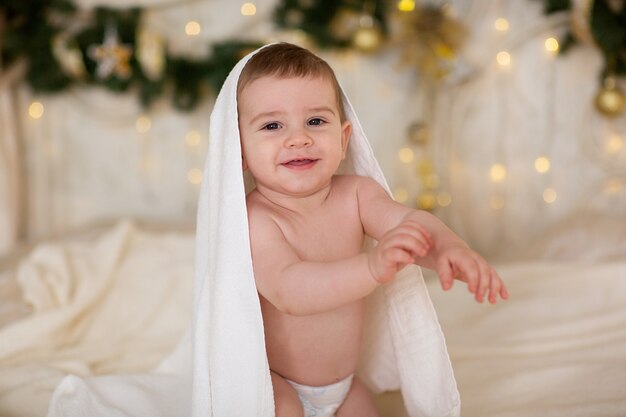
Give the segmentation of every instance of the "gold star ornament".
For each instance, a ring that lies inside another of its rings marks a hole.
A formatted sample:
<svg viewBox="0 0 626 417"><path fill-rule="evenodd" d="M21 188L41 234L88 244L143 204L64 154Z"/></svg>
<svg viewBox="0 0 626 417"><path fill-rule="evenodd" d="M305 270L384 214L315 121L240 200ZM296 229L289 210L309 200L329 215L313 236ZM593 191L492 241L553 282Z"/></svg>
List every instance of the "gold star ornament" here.
<svg viewBox="0 0 626 417"><path fill-rule="evenodd" d="M88 52L89 56L97 62L96 76L100 79L106 79L115 76L121 79L127 79L131 76L132 70L130 64L130 59L132 56L132 47L125 44L121 44L118 36L117 31L114 27L108 27L105 33L103 44L90 46Z"/></svg>

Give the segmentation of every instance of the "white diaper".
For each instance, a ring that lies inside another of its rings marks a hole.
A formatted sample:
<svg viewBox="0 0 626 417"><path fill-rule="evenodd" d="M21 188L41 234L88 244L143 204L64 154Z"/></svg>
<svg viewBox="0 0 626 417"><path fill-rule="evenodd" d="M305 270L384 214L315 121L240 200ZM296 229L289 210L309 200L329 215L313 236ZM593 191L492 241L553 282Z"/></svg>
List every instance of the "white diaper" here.
<svg viewBox="0 0 626 417"><path fill-rule="evenodd" d="M286 380L296 391L303 406L305 417L334 417L336 411L341 405L345 399L350 389L354 375L351 375L346 378L336 383L325 386L308 386L299 384L289 380Z"/></svg>

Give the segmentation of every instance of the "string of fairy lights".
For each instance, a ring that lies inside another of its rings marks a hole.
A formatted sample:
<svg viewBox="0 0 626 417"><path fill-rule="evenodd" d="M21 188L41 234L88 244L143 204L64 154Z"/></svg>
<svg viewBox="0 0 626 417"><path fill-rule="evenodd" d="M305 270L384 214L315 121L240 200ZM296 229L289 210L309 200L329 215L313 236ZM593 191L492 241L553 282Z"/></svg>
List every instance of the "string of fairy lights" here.
<svg viewBox="0 0 626 417"><path fill-rule="evenodd" d="M203 144L208 140L203 133L196 129L190 129L183 134L183 140L187 154L189 168L187 172L186 179L189 185L197 189L201 183L203 174L201 167L203 154L201 150ZM150 114L143 111L134 119L134 127L137 133L141 148L141 159L138 164L138 172L146 178L152 177L159 163L150 153L150 139L149 135L153 127L152 119ZM45 108L44 101L40 98L35 98L29 103L27 112L30 119L34 122L40 122L45 116ZM201 22L192 19L185 22L182 29L187 37L192 38L200 36L203 30ZM255 16L257 12L257 8L255 4L247 1L240 6L240 12L241 16L248 17Z"/></svg>
<svg viewBox="0 0 626 417"><path fill-rule="evenodd" d="M398 159L402 164L414 166L413 172L417 175L419 191L414 204L420 208L431 210L447 207L454 203L453 198L449 191L443 188L432 158L432 146L429 142L428 126L414 125L409 128L409 144L398 150ZM187 173L187 182L193 186L198 186L202 180L201 160L197 156L199 147L207 140L199 130L191 129L183 134L183 140L195 167L190 168ZM624 136L618 128L611 128L607 137L602 140L601 151L608 157L625 159L626 146ZM507 164L503 161L495 161L488 169L487 179L497 187L505 183L508 173ZM361 32L368 32L369 35L362 33L356 41L361 43L361 50L371 49L380 44L380 34L361 21ZM497 67L505 74L515 65L515 57L510 49L502 49L495 52L493 59ZM551 172L552 164L549 154L540 154L534 159L532 169L539 175L545 177ZM142 138L149 134L152 128L151 116L143 111L135 118L135 129ZM45 107L42 99L35 99L29 104L28 115L34 122L39 121L45 117ZM198 20L189 19L181 29L189 39L202 35L203 26ZM542 193L542 201L549 206L558 200L559 191L547 181ZM560 49L559 40L553 36L546 36L544 42L544 51L551 57L556 57ZM506 17L501 16L493 20L493 32L506 35L512 26ZM241 16L249 17L257 15L257 6L252 2L245 2L239 6ZM505 205L505 199L499 192L495 192L490 201L490 206L494 211L501 210ZM413 11L416 6L415 0L399 0L395 4L400 13ZM397 200L409 204L411 192L405 187L400 186L393 191ZM140 163L142 172L150 172L150 164L148 159ZM607 122L614 125L621 123L620 119ZM442 51L442 56L449 56L451 51ZM607 91L613 89L614 85L607 85Z"/></svg>
<svg viewBox="0 0 626 417"><path fill-rule="evenodd" d="M394 190L394 197L402 203L414 205L421 209L432 210L443 209L453 204L453 196L443 186L433 162L432 147L429 142L427 126L414 126L409 128L407 145L398 150L397 158L401 164L411 167L411 171L417 176L418 192L413 201L410 200L415 187L414 179L407 179L411 186L399 185ZM545 92L549 102L546 106L548 113L543 152L537 154L528 169L538 175L542 185L540 199L546 207L555 204L559 199L559 191L550 178L553 168L550 153L553 149L554 138L555 74L555 65L550 65L553 69ZM604 135L596 152L601 154L600 158L620 158L622 170L625 166L626 156L625 129L620 130L620 126L626 125L619 113L602 107L598 102L605 90L601 90L596 97L594 117L602 120L608 127L602 132L592 132L591 135ZM503 113L496 118L498 140L494 147L501 147L505 136L504 132L508 123L502 94L507 90L503 88L509 81L506 77L513 70L515 63L514 45L494 51L493 60L501 77L495 81L503 83L495 89L501 95L498 110ZM509 175L509 167L505 160L495 160L487 169L486 178L492 185L492 193L488 203L492 211L497 212L506 207L506 186ZM543 35L543 48L545 56L554 63L560 51L560 43L555 35ZM616 177L608 180L604 189L605 193L615 195L626 191L625 182ZM493 21L492 29L495 34L506 35L511 29L511 23L506 17L500 16ZM409 8L410 1L402 1L403 7ZM497 156L504 153L495 148L493 154ZM607 100L607 106L612 104L610 96Z"/></svg>

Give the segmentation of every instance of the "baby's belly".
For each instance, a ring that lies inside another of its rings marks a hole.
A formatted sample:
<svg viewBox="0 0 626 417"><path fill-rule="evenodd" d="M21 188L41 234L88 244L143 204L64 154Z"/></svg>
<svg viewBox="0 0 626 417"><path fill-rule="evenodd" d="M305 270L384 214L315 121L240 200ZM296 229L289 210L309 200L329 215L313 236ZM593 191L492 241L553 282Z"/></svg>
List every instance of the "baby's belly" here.
<svg viewBox="0 0 626 417"><path fill-rule="evenodd" d="M365 308L365 301L360 301L329 312L307 316L292 316L280 312L263 298L261 302L264 317L266 344L269 363L271 370L286 378L301 384L316 386L327 385L338 381L353 373L356 369L359 357Z"/></svg>

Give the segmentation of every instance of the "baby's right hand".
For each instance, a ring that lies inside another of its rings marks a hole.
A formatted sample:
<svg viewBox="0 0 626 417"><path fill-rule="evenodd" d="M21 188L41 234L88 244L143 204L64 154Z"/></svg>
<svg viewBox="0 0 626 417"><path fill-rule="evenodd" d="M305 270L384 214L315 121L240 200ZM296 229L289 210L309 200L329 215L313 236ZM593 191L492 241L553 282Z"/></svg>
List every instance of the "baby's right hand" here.
<svg viewBox="0 0 626 417"><path fill-rule="evenodd" d="M416 257L425 257L433 246L432 240L429 234L419 223L409 220L405 220L397 226L386 233L378 243L379 244L368 253L368 265L371 273L375 280L381 283L386 283L392 280L397 272L401 270L406 266L415 262Z"/></svg>

